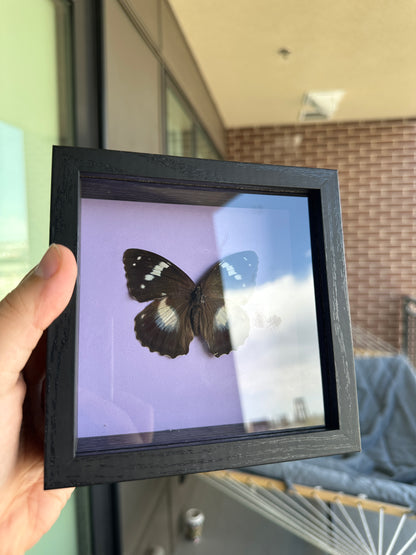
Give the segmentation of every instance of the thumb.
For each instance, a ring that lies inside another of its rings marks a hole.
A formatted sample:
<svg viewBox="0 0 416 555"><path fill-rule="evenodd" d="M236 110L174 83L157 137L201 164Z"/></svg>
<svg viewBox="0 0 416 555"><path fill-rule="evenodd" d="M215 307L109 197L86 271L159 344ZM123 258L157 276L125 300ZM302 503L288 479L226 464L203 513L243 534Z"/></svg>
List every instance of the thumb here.
<svg viewBox="0 0 416 555"><path fill-rule="evenodd" d="M0 302L0 396L6 392L15 385L24 366L46 327L63 311L71 298L76 278L77 269L75 259L71 251L64 246L52 244L48 249L38 266L33 269L11 293Z"/></svg>

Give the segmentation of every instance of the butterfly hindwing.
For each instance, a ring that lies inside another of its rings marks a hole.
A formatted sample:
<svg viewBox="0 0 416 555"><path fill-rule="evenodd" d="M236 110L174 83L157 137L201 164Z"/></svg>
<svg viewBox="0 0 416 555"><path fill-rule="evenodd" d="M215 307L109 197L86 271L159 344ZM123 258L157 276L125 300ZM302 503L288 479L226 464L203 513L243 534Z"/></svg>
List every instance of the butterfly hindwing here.
<svg viewBox="0 0 416 555"><path fill-rule="evenodd" d="M243 344L247 337L250 329L248 316L244 310L239 306L224 302L224 299L210 300L206 299L202 310L197 310L193 312L193 325L195 334L200 336L206 343L209 351L217 357L229 353Z"/></svg>
<svg viewBox="0 0 416 555"><path fill-rule="evenodd" d="M183 303L175 302L171 305L168 297L156 300L151 303L141 312L135 317L135 330L136 336L143 346L148 347L150 351L154 351L171 358L188 353L190 343L193 338L193 334L190 317L190 307L189 302Z"/></svg>

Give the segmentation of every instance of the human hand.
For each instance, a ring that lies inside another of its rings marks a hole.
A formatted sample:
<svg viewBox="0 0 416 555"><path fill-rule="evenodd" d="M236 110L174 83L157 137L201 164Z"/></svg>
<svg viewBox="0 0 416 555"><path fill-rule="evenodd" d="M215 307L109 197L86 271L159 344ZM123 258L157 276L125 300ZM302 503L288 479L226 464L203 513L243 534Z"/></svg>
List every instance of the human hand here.
<svg viewBox="0 0 416 555"><path fill-rule="evenodd" d="M0 521L0 554L17 555L32 547L53 524L72 493L73 488L44 491L43 486L43 385L45 374L44 342L40 342L36 350L31 353L42 337L43 332L64 309L70 300L76 279L77 268L74 256L68 248L52 244L40 262L5 299L0 302Z"/></svg>

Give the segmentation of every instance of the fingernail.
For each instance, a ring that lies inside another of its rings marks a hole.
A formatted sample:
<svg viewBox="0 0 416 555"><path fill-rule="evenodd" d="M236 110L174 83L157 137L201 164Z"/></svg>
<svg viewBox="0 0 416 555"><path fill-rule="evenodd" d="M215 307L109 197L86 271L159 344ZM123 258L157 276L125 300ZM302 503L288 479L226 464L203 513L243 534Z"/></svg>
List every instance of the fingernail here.
<svg viewBox="0 0 416 555"><path fill-rule="evenodd" d="M42 278L46 280L50 278L55 274L58 269L60 264L60 260L61 256L59 248L56 244L51 244L49 248L43 257L38 265L35 270L35 274Z"/></svg>

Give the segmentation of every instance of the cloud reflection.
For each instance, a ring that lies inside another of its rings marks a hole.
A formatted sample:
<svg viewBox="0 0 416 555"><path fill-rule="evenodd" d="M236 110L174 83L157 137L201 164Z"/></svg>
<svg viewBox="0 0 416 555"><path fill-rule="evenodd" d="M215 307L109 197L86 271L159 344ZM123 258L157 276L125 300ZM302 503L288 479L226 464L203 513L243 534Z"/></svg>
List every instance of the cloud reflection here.
<svg viewBox="0 0 416 555"><path fill-rule="evenodd" d="M245 422L256 422L267 421L274 422L276 427L307 425L299 422L299 402L313 423L323 424L323 403L313 278L311 273L304 279L299 279L292 275L288 275L254 288L248 302L243 305L250 321L250 332L246 341L234 354L241 401ZM227 305L239 305L238 292L231 291L226 294ZM238 335L238 324L234 324L236 329Z"/></svg>

